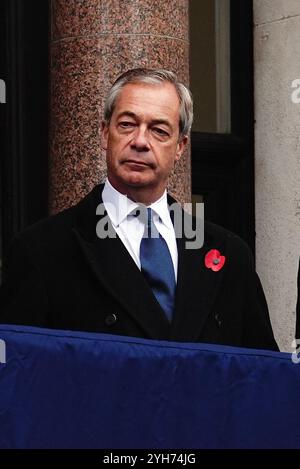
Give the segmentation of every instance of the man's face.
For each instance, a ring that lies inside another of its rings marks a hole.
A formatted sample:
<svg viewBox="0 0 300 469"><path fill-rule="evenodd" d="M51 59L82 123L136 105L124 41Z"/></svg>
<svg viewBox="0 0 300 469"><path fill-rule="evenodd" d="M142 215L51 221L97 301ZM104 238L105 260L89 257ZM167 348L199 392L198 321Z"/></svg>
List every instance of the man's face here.
<svg viewBox="0 0 300 469"><path fill-rule="evenodd" d="M160 85L149 85L144 83L128 84L122 89L116 101L114 110L109 125L103 124L102 145L106 150L108 177L113 186L122 193L127 194L138 188L139 193L144 189L153 192L154 199L161 196L167 184L168 177L173 168L174 164L180 157L187 142L187 138L179 140L179 99L174 86L167 82Z"/></svg>

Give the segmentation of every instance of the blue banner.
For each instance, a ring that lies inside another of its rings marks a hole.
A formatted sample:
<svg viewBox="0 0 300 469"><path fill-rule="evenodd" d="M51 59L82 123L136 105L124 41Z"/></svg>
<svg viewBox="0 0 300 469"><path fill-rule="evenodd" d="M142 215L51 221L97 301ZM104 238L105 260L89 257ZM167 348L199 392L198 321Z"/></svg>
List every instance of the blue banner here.
<svg viewBox="0 0 300 469"><path fill-rule="evenodd" d="M92 333L61 331L21 326L0 325L0 448L128 448L171 449L234 448L300 448L300 366L291 361L291 354L204 344L167 342Z"/></svg>

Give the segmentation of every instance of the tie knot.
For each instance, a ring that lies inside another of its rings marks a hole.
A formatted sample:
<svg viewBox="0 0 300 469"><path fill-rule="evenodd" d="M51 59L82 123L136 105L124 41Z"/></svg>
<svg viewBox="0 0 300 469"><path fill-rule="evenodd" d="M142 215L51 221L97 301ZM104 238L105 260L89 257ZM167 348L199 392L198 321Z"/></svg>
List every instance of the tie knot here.
<svg viewBox="0 0 300 469"><path fill-rule="evenodd" d="M157 229L154 223L153 219L153 215L154 213L152 209L143 205L140 205L130 212L129 216L132 216L138 218L140 222L144 225L144 233L143 238L156 238L160 237L159 231Z"/></svg>

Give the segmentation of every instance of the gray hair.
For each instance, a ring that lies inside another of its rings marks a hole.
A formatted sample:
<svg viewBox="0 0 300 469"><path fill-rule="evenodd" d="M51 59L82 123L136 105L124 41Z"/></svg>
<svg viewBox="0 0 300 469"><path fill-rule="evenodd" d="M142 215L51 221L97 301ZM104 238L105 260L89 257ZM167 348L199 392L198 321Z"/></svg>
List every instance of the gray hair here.
<svg viewBox="0 0 300 469"><path fill-rule="evenodd" d="M154 85L160 84L163 82L169 82L174 85L178 95L180 104L179 129L181 138L189 134L192 125L193 117L193 103L191 94L188 88L177 80L177 76L172 72L167 70L159 69L136 68L127 71L118 77L117 79L113 84L106 98L104 109L104 120L109 124L115 106L116 100L124 86L129 83L144 83Z"/></svg>

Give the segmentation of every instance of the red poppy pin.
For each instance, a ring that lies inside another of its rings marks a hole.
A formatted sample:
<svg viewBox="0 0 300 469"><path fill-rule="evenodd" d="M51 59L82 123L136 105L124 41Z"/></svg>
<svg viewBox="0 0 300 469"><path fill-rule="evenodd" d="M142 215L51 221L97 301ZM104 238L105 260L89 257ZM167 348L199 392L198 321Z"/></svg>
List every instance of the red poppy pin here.
<svg viewBox="0 0 300 469"><path fill-rule="evenodd" d="M207 253L205 257L205 266L208 268L214 270L212 271L217 271L221 270L224 265L225 261L225 256L222 256L218 250L214 249L213 249L208 252Z"/></svg>

